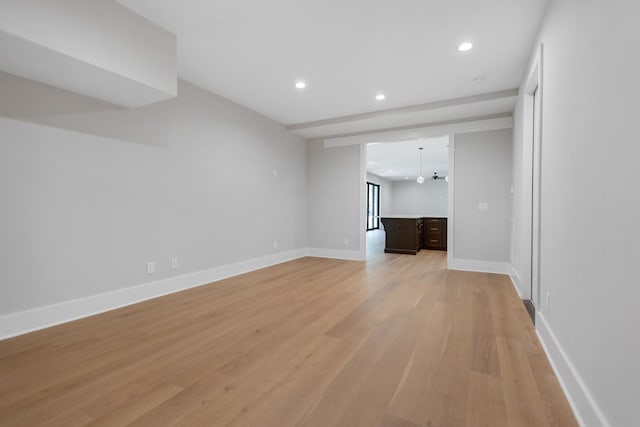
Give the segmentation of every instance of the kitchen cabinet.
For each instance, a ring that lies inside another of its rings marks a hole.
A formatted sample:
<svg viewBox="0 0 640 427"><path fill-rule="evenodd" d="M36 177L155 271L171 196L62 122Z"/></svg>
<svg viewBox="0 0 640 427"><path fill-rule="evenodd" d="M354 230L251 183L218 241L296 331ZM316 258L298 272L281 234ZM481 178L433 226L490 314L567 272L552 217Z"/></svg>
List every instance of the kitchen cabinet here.
<svg viewBox="0 0 640 427"><path fill-rule="evenodd" d="M422 246L424 249L437 250L447 250L447 218L441 217L426 217L422 219L424 225L423 228L423 237Z"/></svg>

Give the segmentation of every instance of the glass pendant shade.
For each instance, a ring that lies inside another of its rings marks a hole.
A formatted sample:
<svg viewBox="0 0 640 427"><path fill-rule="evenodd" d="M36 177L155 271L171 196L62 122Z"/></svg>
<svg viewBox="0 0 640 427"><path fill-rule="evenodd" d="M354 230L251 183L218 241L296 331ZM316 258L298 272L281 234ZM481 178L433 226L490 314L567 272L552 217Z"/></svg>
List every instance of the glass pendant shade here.
<svg viewBox="0 0 640 427"><path fill-rule="evenodd" d="M416 180L418 184L423 184L425 180L425 179L422 172L422 153L423 147L419 147L419 159L420 169L420 173Z"/></svg>

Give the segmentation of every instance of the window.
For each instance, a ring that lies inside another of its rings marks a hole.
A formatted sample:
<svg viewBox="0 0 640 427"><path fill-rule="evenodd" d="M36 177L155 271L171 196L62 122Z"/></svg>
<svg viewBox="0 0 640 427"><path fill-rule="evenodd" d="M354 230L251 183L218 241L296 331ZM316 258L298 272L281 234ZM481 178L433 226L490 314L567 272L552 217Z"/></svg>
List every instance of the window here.
<svg viewBox="0 0 640 427"><path fill-rule="evenodd" d="M373 183L367 182L367 226L366 231L379 229L380 221L380 185L378 185Z"/></svg>

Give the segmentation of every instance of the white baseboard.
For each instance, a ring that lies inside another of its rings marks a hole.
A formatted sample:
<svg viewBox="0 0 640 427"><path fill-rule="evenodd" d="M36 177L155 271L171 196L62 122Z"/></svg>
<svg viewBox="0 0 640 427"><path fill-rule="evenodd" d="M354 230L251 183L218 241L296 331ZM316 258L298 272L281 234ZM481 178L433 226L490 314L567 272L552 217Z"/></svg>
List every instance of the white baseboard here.
<svg viewBox="0 0 640 427"><path fill-rule="evenodd" d="M503 274L508 274L510 268L510 264L506 262L498 262L475 260L467 260L456 258L452 258L448 263L448 268L452 270L458 270L480 272Z"/></svg>
<svg viewBox="0 0 640 427"><path fill-rule="evenodd" d="M306 256L307 248L302 248L217 267L207 270L187 274L110 292L64 302L0 316L0 339L4 339L111 310L160 296L203 285L223 279L299 258Z"/></svg>
<svg viewBox="0 0 640 427"><path fill-rule="evenodd" d="M307 256L326 258L340 259L345 260L364 261L365 257L360 251L346 250L331 249L317 248L307 248Z"/></svg>
<svg viewBox="0 0 640 427"><path fill-rule="evenodd" d="M566 396L573 410L575 416L580 426L585 427L597 427L595 426L607 427L611 426L602 412L572 363L564 351L541 312L536 312L536 332L553 369Z"/></svg>
<svg viewBox="0 0 640 427"><path fill-rule="evenodd" d="M511 264L509 271L509 276L520 299L524 299L522 294L520 291L520 287L522 282L519 274L515 268Z"/></svg>

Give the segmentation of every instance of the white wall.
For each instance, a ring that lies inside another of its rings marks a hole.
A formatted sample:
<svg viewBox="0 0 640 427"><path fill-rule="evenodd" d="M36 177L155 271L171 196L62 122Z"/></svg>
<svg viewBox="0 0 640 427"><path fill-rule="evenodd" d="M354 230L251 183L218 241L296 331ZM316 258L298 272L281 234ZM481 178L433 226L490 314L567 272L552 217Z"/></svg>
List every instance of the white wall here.
<svg viewBox="0 0 640 427"><path fill-rule="evenodd" d="M424 184L418 184L415 180L397 181L393 183L394 189L392 197L392 208L393 214L402 215L414 215L424 217L447 217L448 213L448 183L444 180L434 180L427 176Z"/></svg>
<svg viewBox="0 0 640 427"><path fill-rule="evenodd" d="M640 181L637 176L640 147L638 143L638 80L640 65L636 47L640 42L637 24L640 13L640 3L626 0L557 0L550 3L539 38L544 45L542 108L541 281L542 306L537 327L583 424L589 426L628 426L637 424L637 389L640 382L640 341L637 327L640 323L638 273L635 267L640 251L638 244L640 237ZM516 145L526 146L516 134ZM550 305L545 304L547 292L550 296ZM515 118L522 125L522 115Z"/></svg>
<svg viewBox="0 0 640 427"><path fill-rule="evenodd" d="M380 185L380 215L387 215L392 213L392 206L393 182L377 175L371 173L367 173L367 181L376 184Z"/></svg>
<svg viewBox="0 0 640 427"><path fill-rule="evenodd" d="M325 148L321 140L312 140L307 143L307 186L308 208L307 223L308 227L307 242L310 248L330 250L325 254L330 255L358 258L361 247L361 227L364 235L364 213L361 214L361 199L363 192L366 170L363 174L360 167L363 155L361 145ZM346 237L348 244L343 243ZM343 253L350 251L351 255Z"/></svg>
<svg viewBox="0 0 640 427"><path fill-rule="evenodd" d="M0 236L1 284L0 315L121 289L177 275L203 270L306 246L306 143L285 131L284 126L185 82L179 82L179 97L139 109L116 109L111 105L0 72ZM156 274L146 275L146 262L156 261ZM179 269L170 269L171 258L179 259ZM278 249L273 250L273 240L279 240Z"/></svg>
<svg viewBox="0 0 640 427"><path fill-rule="evenodd" d="M453 228L454 250L453 257L460 260L478 261L498 263L507 263L509 258L510 214L511 202L510 197L512 149L512 129L498 130L468 133L455 135L454 146L454 207ZM479 211L479 203L487 203L488 211Z"/></svg>

